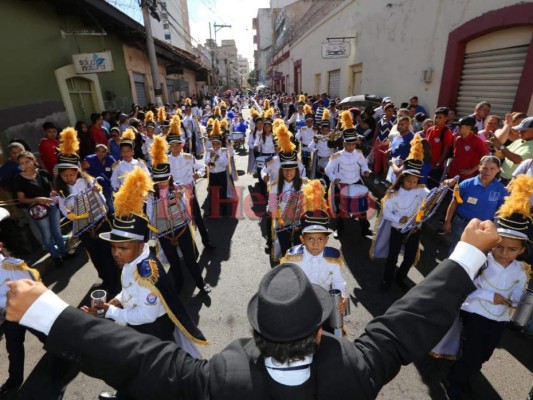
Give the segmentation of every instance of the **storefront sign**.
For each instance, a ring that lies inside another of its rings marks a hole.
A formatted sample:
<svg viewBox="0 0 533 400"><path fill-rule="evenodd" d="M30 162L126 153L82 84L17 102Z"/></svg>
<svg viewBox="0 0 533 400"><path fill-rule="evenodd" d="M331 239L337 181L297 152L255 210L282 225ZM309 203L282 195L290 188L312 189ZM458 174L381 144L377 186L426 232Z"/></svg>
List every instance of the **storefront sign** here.
<svg viewBox="0 0 533 400"><path fill-rule="evenodd" d="M321 52L322 58L327 59L342 58L346 58L350 56L351 50L351 46L349 42L339 41L328 41L327 43L323 43L321 47Z"/></svg>
<svg viewBox="0 0 533 400"><path fill-rule="evenodd" d="M72 56L75 69L78 74L83 74L105 72L110 72L114 70L111 53L109 50L104 52L94 53L88 53L76 54Z"/></svg>

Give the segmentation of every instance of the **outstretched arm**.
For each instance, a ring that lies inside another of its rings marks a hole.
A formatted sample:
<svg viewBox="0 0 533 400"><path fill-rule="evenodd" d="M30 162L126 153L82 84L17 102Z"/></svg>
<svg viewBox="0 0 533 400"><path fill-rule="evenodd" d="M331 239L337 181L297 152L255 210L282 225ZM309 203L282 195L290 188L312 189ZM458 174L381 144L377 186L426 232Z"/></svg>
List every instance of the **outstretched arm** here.
<svg viewBox="0 0 533 400"><path fill-rule="evenodd" d="M171 342L164 342L152 336L139 333L130 328L122 327L111 321L94 317L68 305L43 285L29 280L21 280L8 283L10 290L8 297L8 319L40 331L48 335L45 345L47 351L70 361L78 362L83 373L103 380L110 385L136 398L179 399L207 398L209 373L207 361L194 359Z"/></svg>
<svg viewBox="0 0 533 400"><path fill-rule="evenodd" d="M367 398L374 398L384 385L394 378L402 366L421 358L434 347L450 327L462 303L468 294L474 290L473 278L486 260L484 253L498 243L499 236L493 223L488 221L472 220L463 233L462 239L449 259L442 262L422 282L412 289L402 298L392 305L385 314L374 319L367 326L363 335L354 342L356 356L352 359L361 373L356 379L362 379L368 389Z"/></svg>

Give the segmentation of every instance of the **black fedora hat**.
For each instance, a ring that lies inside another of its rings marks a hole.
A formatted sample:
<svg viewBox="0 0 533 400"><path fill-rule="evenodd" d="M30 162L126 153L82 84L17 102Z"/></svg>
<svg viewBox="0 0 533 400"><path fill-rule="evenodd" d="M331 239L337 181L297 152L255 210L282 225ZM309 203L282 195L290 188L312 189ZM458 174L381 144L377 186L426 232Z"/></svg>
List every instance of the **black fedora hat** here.
<svg viewBox="0 0 533 400"><path fill-rule="evenodd" d="M332 309L332 304L329 293L320 286L312 284L299 266L291 263L284 263L268 272L261 280L258 291L252 298L248 305L248 319L253 328L268 340L276 342L289 342L305 338L318 329L330 316Z"/></svg>

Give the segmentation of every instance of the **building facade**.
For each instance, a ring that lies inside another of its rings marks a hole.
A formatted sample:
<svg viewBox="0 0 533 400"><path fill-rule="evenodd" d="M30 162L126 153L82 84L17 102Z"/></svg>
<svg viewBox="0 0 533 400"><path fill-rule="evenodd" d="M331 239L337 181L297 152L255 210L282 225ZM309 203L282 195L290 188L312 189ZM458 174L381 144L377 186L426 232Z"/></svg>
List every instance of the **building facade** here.
<svg viewBox="0 0 533 400"><path fill-rule="evenodd" d="M501 115L512 110L531 111L532 75L525 72L533 70L533 3L513 0L409 0L384 3L371 0L317 1L313 2L312 8L330 7L318 20L313 21L311 8L302 20L303 29L289 22L287 10L297 3L285 7L285 24L296 28L288 40L279 42L272 57L268 58L266 74L283 79L270 81L271 88L288 92L328 93L341 98L351 95L368 93L391 97L398 105L413 95L418 95L420 103L430 110L440 105L446 105L457 109L459 115L470 114L478 101L487 100L493 104L493 111Z"/></svg>
<svg viewBox="0 0 533 400"><path fill-rule="evenodd" d="M84 8L68 0L31 0L5 2L0 13L0 24L11 34L11 40L6 40L3 48L8 55L1 66L3 82L0 98L0 143L4 149L9 140L16 138L24 139L33 151L37 150L42 134L42 124L46 121L54 122L58 127L73 126L78 121L90 122L91 113L107 110L120 110L128 114L133 103L143 106L155 100L153 83L147 53L144 27L103 0L92 0L84 2ZM171 102L182 96L189 96L206 89L208 71L193 54L156 39L155 44L164 102Z"/></svg>

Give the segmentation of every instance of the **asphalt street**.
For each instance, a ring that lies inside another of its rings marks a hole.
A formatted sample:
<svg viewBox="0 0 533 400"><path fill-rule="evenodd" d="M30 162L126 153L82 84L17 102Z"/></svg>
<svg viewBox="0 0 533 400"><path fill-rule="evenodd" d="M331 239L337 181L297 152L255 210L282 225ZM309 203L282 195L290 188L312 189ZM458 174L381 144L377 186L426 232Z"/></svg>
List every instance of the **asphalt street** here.
<svg viewBox="0 0 533 400"><path fill-rule="evenodd" d="M247 160L244 154L235 158L240 175L236 184L242 197L239 203L237 218L208 218L207 224L212 240L217 246L215 250L203 250L201 240L197 239L201 253L199 262L207 281L213 289L210 295L199 294L187 273L188 282L182 294L191 314L210 342L209 346L200 348L204 357L208 358L225 347L228 343L237 338L250 336L251 329L246 317L247 302L254 293L263 274L271 268L268 257L264 251L265 240L262 236L260 217L264 209L257 197L249 194L254 192L256 180L244 173ZM351 301L351 314L345 320L349 340L353 340L363 333L365 325L375 316L382 314L402 293L397 287L384 295L378 290L384 268L382 262L371 262L368 255L371 240L360 236L358 222L347 223L342 243L332 238L329 245L342 249L348 267L343 271ZM507 330L500 346L474 381L472 399L496 399L525 400L533 382L533 338ZM404 367L395 379L383 388L378 399L447 399L441 383L450 365L449 361L433 359L429 356L411 365ZM98 279L94 268L80 246L75 257L69 260L61 269L51 270L44 278L46 284L70 304L77 306L84 302ZM445 242L431 229L425 229L422 238L423 253L417 268L412 268L408 275L412 286L421 281L447 253ZM80 374L67 387L64 398L68 400L96 400L99 392L110 388L102 381ZM45 353L36 338L28 333L26 337L26 355L25 376L32 374L36 379L46 367L46 360L39 362ZM0 360L0 382L6 379L8 362L3 342ZM206 182L203 178L198 184L198 194L202 202L206 194ZM33 392L33 398L40 399L39 393Z"/></svg>

